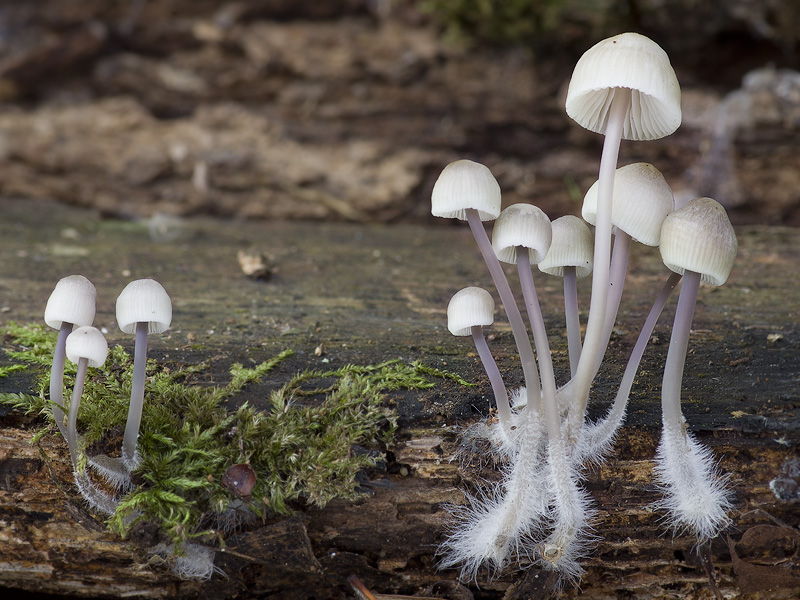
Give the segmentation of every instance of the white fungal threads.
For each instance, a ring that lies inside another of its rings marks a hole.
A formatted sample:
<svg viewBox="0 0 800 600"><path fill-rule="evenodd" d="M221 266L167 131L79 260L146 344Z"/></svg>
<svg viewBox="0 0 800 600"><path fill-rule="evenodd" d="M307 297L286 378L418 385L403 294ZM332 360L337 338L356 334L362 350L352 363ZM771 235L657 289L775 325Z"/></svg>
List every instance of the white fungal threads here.
<svg viewBox="0 0 800 600"><path fill-rule="evenodd" d="M450 508L455 522L440 549L442 567L461 567L461 579L477 579L483 568L495 575L510 563L523 557L559 574L561 581L577 581L583 572L580 562L594 539L591 529L594 510L582 482L582 468L588 463L600 463L612 448L642 356L663 308L683 276L670 348L664 368L662 407L664 429L657 456L656 478L664 493L663 508L670 527L693 534L702 542L718 534L729 522L730 500L709 452L688 433L680 408L680 388L694 305L700 280L719 286L728 277L735 253L735 237L722 207L711 199L698 199L675 213L673 195L662 174L651 164L639 163L616 169L620 139L656 139L672 133L681 122L680 89L665 53L652 41L637 34L623 34L596 44L577 64L567 97L567 113L584 127L606 135L598 180L587 195L583 217L595 226L594 243L587 225L572 215L552 222L532 205L512 205L499 214L499 188L487 168L470 161L457 161L445 168L433 191L432 214L467 219L505 307L519 352L526 385L509 396L482 332L493 320L485 316L450 331L465 336L470 327L495 395L500 420L469 427L462 447L474 449L481 435L493 447L479 457L491 456L502 471L502 480L494 487L469 496L465 505ZM594 423L586 423L586 406L616 319L633 241L660 246L665 265L673 271L657 294L629 360L608 416ZM538 263L540 272L564 277L564 301L571 377L558 388L531 267ZM535 359L526 326L498 261L515 262L536 351ZM576 280L592 272L592 289L585 336L581 341ZM491 247L481 221L495 218ZM699 248L690 251L691 238L700 238ZM713 248L708 241L716 236L723 240Z"/></svg>

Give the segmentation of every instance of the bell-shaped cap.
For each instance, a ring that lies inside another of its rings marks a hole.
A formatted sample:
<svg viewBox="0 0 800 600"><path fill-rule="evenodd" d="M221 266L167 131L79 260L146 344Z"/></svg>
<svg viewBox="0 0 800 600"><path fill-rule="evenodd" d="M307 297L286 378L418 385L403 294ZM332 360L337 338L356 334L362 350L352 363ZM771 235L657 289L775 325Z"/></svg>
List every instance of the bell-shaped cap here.
<svg viewBox="0 0 800 600"><path fill-rule="evenodd" d="M59 330L64 322L78 326L91 325L95 317L96 305L96 288L86 277L79 275L70 275L59 280L49 298L44 313L44 319L47 325Z"/></svg>
<svg viewBox="0 0 800 600"><path fill-rule="evenodd" d="M126 333L135 333L137 323L144 322L148 323L148 334L161 333L170 326L172 315L172 304L169 296L161 284L152 279L141 279L130 282L119 295L116 302L116 316L119 328Z"/></svg>
<svg viewBox="0 0 800 600"><path fill-rule="evenodd" d="M718 202L710 198L696 198L669 215L662 225L660 250L663 262L671 270L682 275L686 270L701 273L701 280L715 286L724 284L731 271L738 248L738 243L732 226L725 210Z"/></svg>
<svg viewBox="0 0 800 600"><path fill-rule="evenodd" d="M597 133L605 133L611 102L617 88L629 88L631 92L631 104L626 116L623 128L623 139L636 140L648 140L657 139L672 134L679 126L681 121L680 88L675 74L668 57L661 47L647 37L634 33L623 33L600 42L585 52L576 65L569 86L566 102L566 112L574 120L585 128Z"/></svg>
<svg viewBox="0 0 800 600"><path fill-rule="evenodd" d="M537 264L544 258L550 246L552 239L552 230L549 217L539 208L530 204L519 203L510 206L503 210L493 225L492 238L492 246L499 261L516 264L518 246L528 249L529 264Z"/></svg>
<svg viewBox="0 0 800 600"><path fill-rule="evenodd" d="M495 305L494 300L489 292L482 288L471 286L458 291L450 300L447 311L448 319L448 329L454 336L466 336L471 335L473 326L487 326L492 324Z"/></svg>
<svg viewBox="0 0 800 600"><path fill-rule="evenodd" d="M630 235L634 240L649 246L659 246L661 226L665 217L674 209L674 199L672 190L659 170L649 163L635 163L618 168L615 173L612 206L612 225ZM586 193L582 209L583 218L592 225L596 223L597 209L598 182L595 182Z"/></svg>
<svg viewBox="0 0 800 600"><path fill-rule="evenodd" d="M105 363L108 352L108 345L106 340L102 333L96 328L91 326L81 326L72 331L66 340L66 357L72 362L77 364L81 358L87 359L88 366L93 367L100 367Z"/></svg>
<svg viewBox="0 0 800 600"><path fill-rule="evenodd" d="M565 215L552 221L552 243L544 259L538 263L538 269L547 274L563 277L565 267L575 267L577 277L582 278L591 273L593 266L593 236L586 223L578 217L573 215Z"/></svg>
<svg viewBox="0 0 800 600"><path fill-rule="evenodd" d="M470 160L462 159L451 163L445 167L436 182L432 192L432 206L431 211L434 216L466 220L466 209L476 209L482 221L491 220L497 218L501 210L501 193L499 185L489 169L484 165Z"/></svg>

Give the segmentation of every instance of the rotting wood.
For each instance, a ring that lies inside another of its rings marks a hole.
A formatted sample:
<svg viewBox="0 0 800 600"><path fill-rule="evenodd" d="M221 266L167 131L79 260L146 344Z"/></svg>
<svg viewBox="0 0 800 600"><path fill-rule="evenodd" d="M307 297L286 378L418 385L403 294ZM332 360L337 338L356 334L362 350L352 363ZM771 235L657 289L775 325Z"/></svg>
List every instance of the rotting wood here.
<svg viewBox="0 0 800 600"><path fill-rule="evenodd" d="M87 512L72 487L66 443L52 435L31 447L32 422L15 415L4 416L0 437L0 585L33 591L91 597L123 595L158 598L228 597L345 598L352 594L346 578L355 573L375 593L412 594L457 575L436 570L435 550L448 520L443 505L462 501L462 490L476 483L477 474L453 461L460 427L486 415L490 390L471 348L445 331L445 308L450 295L467 284L491 285L473 243L464 227L377 226L311 223L243 223L200 219L177 222L175 239L154 241L147 222L98 221L93 214L46 203L3 200L0 234L0 320L38 321L53 284L62 276L80 271L98 285L98 325L108 327L111 342L130 346L128 336L117 333L113 323L114 297L130 279L154 275L172 295L176 313L171 333L153 342L153 356L180 363L210 358L214 379L224 378L231 361L259 361L289 346L299 352L282 372L247 390L243 398L255 403L290 369L399 358L450 369L480 384L468 390L448 383L421 393L389 395L402 423L386 472L376 472L359 502L334 501L326 509L308 508L289 520L270 523L232 538L216 562L229 575L203 584L178 581L142 546L107 533L98 517ZM735 558L726 540L716 540L711 549L720 590L729 597L752 598L755 567L771 569L772 598L793 598L780 554L796 539L797 503L778 500L768 485L788 459L797 458L800 433L798 302L800 287L794 276L800 232L776 227L739 230L740 254L729 282L719 289L702 288L684 386L685 412L692 430L715 451L723 471L731 473L736 496L735 527L730 533ZM586 561L581 597L709 598L713 595L690 539L665 533L649 506L656 498L649 476L659 431L660 365L667 347L669 317L664 315L633 391L627 423L608 463L588 471L586 484L597 510L598 547ZM621 315L609 355L625 357L656 288L665 276L656 253L646 250L633 256ZM510 571L471 590L480 598L523 598L539 585L535 570ZM540 287L557 365L566 364L557 282L544 279ZM520 377L509 332L499 317L490 344L511 384ZM273 274L267 282L248 279L238 266L237 251L243 249L270 256ZM593 416L602 414L625 358L618 359L601 372ZM3 391L19 391L29 380L16 377L0 382ZM763 535L763 524L776 527Z"/></svg>

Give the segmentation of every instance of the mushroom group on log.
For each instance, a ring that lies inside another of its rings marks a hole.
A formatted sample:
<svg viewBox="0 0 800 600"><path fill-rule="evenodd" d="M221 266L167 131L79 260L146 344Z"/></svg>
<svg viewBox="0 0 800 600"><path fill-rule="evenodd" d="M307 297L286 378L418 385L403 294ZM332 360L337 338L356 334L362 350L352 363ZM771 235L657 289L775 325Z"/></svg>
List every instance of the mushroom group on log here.
<svg viewBox="0 0 800 600"><path fill-rule="evenodd" d="M261 383L247 388L236 401L257 403L281 377L323 364L370 364L387 359L413 360L458 374L477 385L469 388L447 380L426 391L387 393L387 407L396 413L400 427L380 469L363 475L363 495L356 501L335 500L323 508L299 506L291 518L264 520L228 540L215 565L224 572L207 582L181 581L153 554L154 532L144 525L123 540L106 530L102 516L86 508L75 488L68 445L55 429L31 443L44 420L2 408L0 425L0 587L77 597L223 598L353 598L352 575L374 595L495 598L548 597L548 578L534 567L507 570L498 578L459 583L457 570L440 570L436 553L448 526L447 504L464 503L464 492L493 473L452 461L466 426L488 418L492 390L476 352L447 331L446 301L465 285L492 286L468 230L441 226L226 222L199 218L182 221L179 239L152 241L146 223L124 223L41 201L3 201L0 225L0 322L39 322L54 281L80 267L97 284L97 327L107 329L110 344L130 342L114 326L114 293L140 272L157 268L159 280L171 290L174 306L173 328L152 343L150 354L163 364L208 361L215 377L223 378L232 362L258 361L289 347L297 353ZM787 227L738 228L739 258L725 287L700 287L684 374L682 409L696 439L712 449L721 470L731 475L732 524L698 556L692 536L665 534L652 506L658 497L652 471L661 429L660 375L666 352L674 298L654 331L632 390L627 418L608 461L587 471L586 484L597 512L593 525L600 538L593 554L582 561L581 597L709 598L716 589L728 598L794 598L800 581L790 567L798 559L798 497L800 429L798 304L800 285L791 274L798 259L800 232ZM667 274L657 252L646 248L634 255L637 276L628 282L610 347L628 351L635 344L638 326ZM499 317L486 331L504 377L521 384L522 374L507 321ZM552 277L536 288L552 331L564 330L562 281ZM611 363L601 369L588 411L592 419L607 413L615 391L605 381L617 381L624 366ZM243 248L273 257L276 274L265 282L247 278L238 267L237 252ZM550 339L555 370L569 373L568 343L565 332ZM14 373L0 380L0 392L30 392L32 376ZM579 590L566 587L562 597L575 597ZM0 364L13 362L3 353Z"/></svg>

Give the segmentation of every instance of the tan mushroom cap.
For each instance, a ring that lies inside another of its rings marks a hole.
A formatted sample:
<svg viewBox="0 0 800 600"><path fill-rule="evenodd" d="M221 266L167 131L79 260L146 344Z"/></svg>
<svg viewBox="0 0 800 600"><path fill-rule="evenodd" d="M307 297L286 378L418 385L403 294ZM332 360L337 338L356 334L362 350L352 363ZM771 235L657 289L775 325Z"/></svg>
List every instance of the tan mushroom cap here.
<svg viewBox="0 0 800 600"><path fill-rule="evenodd" d="M674 208L674 199L672 191L661 172L650 163L635 163L618 168L615 173L612 206L612 224L628 234L636 241L649 246L658 246L660 241L661 227L664 219ZM597 210L598 184L597 180L586 193L582 209L582 217L593 226L596 222Z"/></svg>
<svg viewBox="0 0 800 600"><path fill-rule="evenodd" d="M433 188L431 212L434 216L466 220L466 209L476 209L482 221L496 219L501 212L501 191L499 185L489 169L484 165L470 160L462 159L448 164L442 171Z"/></svg>
<svg viewBox="0 0 800 600"><path fill-rule="evenodd" d="M448 319L448 329L454 336L471 336L472 326L487 326L492 324L495 305L494 300L489 292L479 287L472 286L463 289L456 293L450 300L447 311Z"/></svg>
<svg viewBox="0 0 800 600"><path fill-rule="evenodd" d="M593 266L593 236L586 223L579 217L572 215L565 215L552 221L552 242L548 252L544 259L538 263L538 268L544 273L556 276L563 277L565 267L576 267L576 277L581 278L591 273Z"/></svg>
<svg viewBox="0 0 800 600"><path fill-rule="evenodd" d="M549 217L539 207L529 204L520 203L509 206L502 211L494 224L492 234L492 246L499 261L516 264L518 246L528 249L529 264L537 264L544 258L548 251L552 240L552 229Z"/></svg>
<svg viewBox="0 0 800 600"><path fill-rule="evenodd" d="M687 270L701 273L701 280L715 286L724 284L731 271L738 248L738 243L732 226L725 210L718 202L710 198L696 198L669 215L662 225L660 250L663 262L672 271L682 274Z"/></svg>
<svg viewBox="0 0 800 600"><path fill-rule="evenodd" d="M86 358L88 366L93 367L97 367L101 366L105 363L108 352L108 345L106 340L102 333L96 328L91 326L81 326L70 333L66 340L66 356L72 362L77 364L81 358Z"/></svg>
<svg viewBox="0 0 800 600"><path fill-rule="evenodd" d="M631 103L625 119L622 137L629 140L648 140L657 139L671 134L679 127L681 120L680 87L667 55L660 46L648 38L637 33L623 33L600 42L585 52L576 65L569 86L566 102L566 112L574 120L585 128L597 133L605 133L611 102L617 89L627 88L631 89Z"/></svg>

